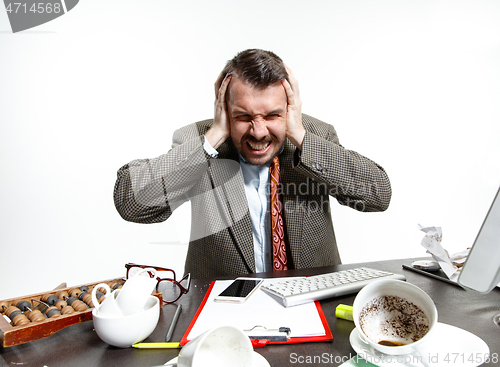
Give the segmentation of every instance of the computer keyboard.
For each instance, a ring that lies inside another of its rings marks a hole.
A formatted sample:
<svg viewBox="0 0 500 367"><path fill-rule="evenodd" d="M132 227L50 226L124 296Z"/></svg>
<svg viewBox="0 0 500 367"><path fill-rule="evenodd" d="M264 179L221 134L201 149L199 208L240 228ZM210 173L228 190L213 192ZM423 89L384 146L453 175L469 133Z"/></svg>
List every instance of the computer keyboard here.
<svg viewBox="0 0 500 367"><path fill-rule="evenodd" d="M388 279L396 279L404 281L407 279L402 275L369 268L362 267L353 269L307 277L283 281L278 278L274 282L262 285L261 289L276 299L286 307L293 306L309 302L358 292L362 288L366 285L381 278Z"/></svg>

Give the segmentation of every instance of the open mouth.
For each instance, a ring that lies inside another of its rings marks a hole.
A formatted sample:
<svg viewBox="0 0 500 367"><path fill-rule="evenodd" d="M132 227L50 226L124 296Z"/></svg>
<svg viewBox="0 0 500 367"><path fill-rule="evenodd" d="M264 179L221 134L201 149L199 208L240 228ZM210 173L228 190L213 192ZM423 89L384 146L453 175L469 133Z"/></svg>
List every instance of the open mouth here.
<svg viewBox="0 0 500 367"><path fill-rule="evenodd" d="M248 146L253 150L257 151L261 151L266 149L271 143L271 141L269 141L261 143L253 143L249 141L247 141Z"/></svg>

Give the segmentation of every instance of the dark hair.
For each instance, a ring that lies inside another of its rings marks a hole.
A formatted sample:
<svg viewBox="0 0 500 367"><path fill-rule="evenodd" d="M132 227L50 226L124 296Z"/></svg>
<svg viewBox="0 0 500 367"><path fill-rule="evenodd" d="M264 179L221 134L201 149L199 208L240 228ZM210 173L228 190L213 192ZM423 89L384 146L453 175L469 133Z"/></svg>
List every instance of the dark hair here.
<svg viewBox="0 0 500 367"><path fill-rule="evenodd" d="M233 59L228 61L221 75L221 82L229 72L245 82L257 88L264 88L288 78L288 74L282 59L272 52L258 49L248 49L237 54Z"/></svg>

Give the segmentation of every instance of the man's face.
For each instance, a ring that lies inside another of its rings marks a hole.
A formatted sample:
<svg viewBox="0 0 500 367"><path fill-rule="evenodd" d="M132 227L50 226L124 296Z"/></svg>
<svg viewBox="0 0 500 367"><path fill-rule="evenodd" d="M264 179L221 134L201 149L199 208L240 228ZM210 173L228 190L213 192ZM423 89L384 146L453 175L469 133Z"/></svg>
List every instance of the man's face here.
<svg viewBox="0 0 500 367"><path fill-rule="evenodd" d="M257 89L233 76L230 83L227 98L227 105L230 122L230 135L235 146L242 156L250 163L256 165L261 165L271 161L279 152L284 143L286 136L286 125L287 97L283 86L279 82L263 89Z"/></svg>

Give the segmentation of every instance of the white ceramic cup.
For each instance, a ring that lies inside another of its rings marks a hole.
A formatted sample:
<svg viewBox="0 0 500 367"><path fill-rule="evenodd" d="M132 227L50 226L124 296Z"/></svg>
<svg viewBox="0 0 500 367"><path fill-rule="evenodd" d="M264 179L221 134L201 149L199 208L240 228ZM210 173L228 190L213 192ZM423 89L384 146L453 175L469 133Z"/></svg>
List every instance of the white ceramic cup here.
<svg viewBox="0 0 500 367"><path fill-rule="evenodd" d="M123 314L116 302L116 297L119 293L120 290L118 290L111 292L109 285L104 283L100 283L94 287L91 294L92 300L96 314L105 317L123 317ZM100 304L97 298L96 293L99 288L105 288L106 292L104 300Z"/></svg>
<svg viewBox="0 0 500 367"><path fill-rule="evenodd" d="M181 350L177 359L177 367L203 367L207 366L230 367L251 367L253 364L253 349L250 340L246 334L241 330L232 326L222 326L211 329L188 342Z"/></svg>
<svg viewBox="0 0 500 367"><path fill-rule="evenodd" d="M155 296L150 295L144 307L143 311L132 315L119 317L110 317L102 316L95 307L92 312L94 329L99 337L105 342L110 345L122 348L130 347L134 344L142 341L148 337L154 330L158 323L160 312L160 300Z"/></svg>
<svg viewBox="0 0 500 367"><path fill-rule="evenodd" d="M126 280L119 293L116 297L116 302L119 308L124 315L131 315L142 311L149 297L156 287L157 282L155 269L151 268L145 268L147 269L142 269L136 274Z"/></svg>
<svg viewBox="0 0 500 367"><path fill-rule="evenodd" d="M388 355L401 355L413 353L422 354L420 349L429 338L437 322L438 317L435 305L431 298L421 289L407 282L389 279L383 279L372 283L364 287L355 298L353 306L353 316L356 327L362 340L378 351ZM403 345L388 346L379 344L382 340L397 343L403 343Z"/></svg>

